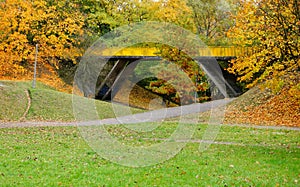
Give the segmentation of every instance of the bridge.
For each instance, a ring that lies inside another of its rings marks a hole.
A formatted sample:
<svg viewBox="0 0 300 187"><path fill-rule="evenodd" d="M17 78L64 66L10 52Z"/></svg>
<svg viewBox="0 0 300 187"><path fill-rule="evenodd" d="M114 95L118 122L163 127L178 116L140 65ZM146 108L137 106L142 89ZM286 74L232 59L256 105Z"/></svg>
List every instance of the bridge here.
<svg viewBox="0 0 300 187"><path fill-rule="evenodd" d="M109 57L112 59L119 59L124 58L131 59L129 58L146 59L161 59L160 55L159 54L159 49L154 47L128 47L130 48L125 48L121 49L117 48L110 48L103 50L100 54L96 54L105 57ZM236 57L237 56L243 54L248 53L252 50L248 47L215 47L209 46L211 47L200 48L197 56L193 57L194 59L209 58L214 58L217 60L229 60Z"/></svg>
<svg viewBox="0 0 300 187"><path fill-rule="evenodd" d="M161 60L162 58L159 54L159 49L154 47L131 47L122 49L116 48L111 48L105 49L95 55L108 60L114 61L104 74L98 81L96 88L96 92L95 98L105 100L110 97L112 92L112 88L118 88L118 82L122 82L122 75L131 75L135 67L140 60ZM208 47L199 49L199 55L192 57L199 62L204 61L209 63L210 60L217 60L228 61L234 58L239 55L246 54L250 52L250 48L224 47ZM131 64L131 68L125 68L130 64Z"/></svg>

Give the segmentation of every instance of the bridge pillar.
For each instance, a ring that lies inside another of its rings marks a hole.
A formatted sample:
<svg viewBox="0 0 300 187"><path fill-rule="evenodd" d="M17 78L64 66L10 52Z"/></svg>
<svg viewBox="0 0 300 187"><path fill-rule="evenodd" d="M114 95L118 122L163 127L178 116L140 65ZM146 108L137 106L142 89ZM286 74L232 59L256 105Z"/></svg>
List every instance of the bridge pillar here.
<svg viewBox="0 0 300 187"><path fill-rule="evenodd" d="M229 56L228 59L223 58L219 58L217 59L213 57L208 57L206 58L197 58L197 60L201 67L205 72L208 76L208 79L210 83L210 89L213 99L217 99L235 97L239 95L241 93L236 93L240 91L233 88L237 86L235 86L229 83L229 79L228 81L229 75L225 76L223 72L224 71L220 65L217 66L213 65L217 61L224 61L228 62L229 60Z"/></svg>
<svg viewBox="0 0 300 187"><path fill-rule="evenodd" d="M137 64L139 59L120 59L122 58L118 59L117 60L109 71L104 72L104 77L98 79L96 87L95 98L103 100L109 99L113 98L112 91L112 89L117 90L120 88L120 84L124 81L125 78L132 74L133 71ZM125 68L130 64L131 64L130 68ZM133 62L136 62L133 67ZM113 92L116 93L116 91Z"/></svg>

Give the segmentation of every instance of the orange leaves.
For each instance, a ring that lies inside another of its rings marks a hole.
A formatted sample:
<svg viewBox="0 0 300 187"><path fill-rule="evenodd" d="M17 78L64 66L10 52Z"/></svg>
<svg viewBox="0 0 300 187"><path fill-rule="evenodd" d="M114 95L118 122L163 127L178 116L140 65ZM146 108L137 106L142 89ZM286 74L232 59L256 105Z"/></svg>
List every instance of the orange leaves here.
<svg viewBox="0 0 300 187"><path fill-rule="evenodd" d="M287 73L292 72L299 71L300 66L299 55L300 44L299 39L300 31L300 27L295 26L298 21L299 23L300 12L296 5L299 1L295 0L288 1L278 0L263 0L258 3L254 1L243 1L239 12L235 18L236 24L230 31L230 35L234 40L236 45L245 46L251 45L257 49L251 54L247 54L240 56L232 62L232 66L228 70L234 72L241 76L240 80L247 83L251 87L255 85L256 83L275 79ZM272 81L276 84L276 81Z"/></svg>
<svg viewBox="0 0 300 187"><path fill-rule="evenodd" d="M197 92L199 100L203 101L208 99L205 94L207 89L209 88L204 72L201 71L197 63L193 61L193 59L184 52L177 48L171 47L167 45L161 45L161 56L167 60L162 61L160 65L152 69L157 76L157 80L150 82L149 89L156 93L164 95L170 99L174 102L184 104L189 104L195 102L195 92Z"/></svg>
<svg viewBox="0 0 300 187"><path fill-rule="evenodd" d="M62 9L62 2L55 1L54 0L50 6L47 1L41 0L33 1L27 1L9 0L2 4L1 3L0 14L1 19L0 26L0 54L2 75L7 74L19 74L11 67L19 67L20 73L34 61L35 44L39 44L39 63L42 64L50 63L54 67L58 67L59 61L61 59L71 59L73 60L80 55L79 42L77 37L83 34L83 18L79 12L71 9L73 4L69 3L71 10L66 10Z"/></svg>
<svg viewBox="0 0 300 187"><path fill-rule="evenodd" d="M267 90L263 90L257 91L259 89L254 88L244 95L243 95L241 99L233 105L229 105L226 114L226 123L241 124L271 125L276 125L295 126L300 127L299 118L300 120L300 102L299 93L300 89L290 94L290 88L284 87L279 94L273 94Z"/></svg>

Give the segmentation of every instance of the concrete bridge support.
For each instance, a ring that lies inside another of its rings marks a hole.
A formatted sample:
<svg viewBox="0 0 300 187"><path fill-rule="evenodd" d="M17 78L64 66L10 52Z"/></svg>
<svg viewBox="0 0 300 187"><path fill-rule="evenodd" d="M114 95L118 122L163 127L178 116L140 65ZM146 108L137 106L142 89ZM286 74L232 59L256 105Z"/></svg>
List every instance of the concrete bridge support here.
<svg viewBox="0 0 300 187"><path fill-rule="evenodd" d="M124 81L124 79L133 73L134 69L138 63L137 61L140 59L122 59L120 58L113 62L112 64L110 61L107 65L100 74L100 75L97 82L95 93L95 98L103 100L109 99L113 98L113 93L117 93L115 92L120 88L120 84ZM127 68L129 64L131 64L130 68ZM114 89L114 92L112 92L112 89Z"/></svg>

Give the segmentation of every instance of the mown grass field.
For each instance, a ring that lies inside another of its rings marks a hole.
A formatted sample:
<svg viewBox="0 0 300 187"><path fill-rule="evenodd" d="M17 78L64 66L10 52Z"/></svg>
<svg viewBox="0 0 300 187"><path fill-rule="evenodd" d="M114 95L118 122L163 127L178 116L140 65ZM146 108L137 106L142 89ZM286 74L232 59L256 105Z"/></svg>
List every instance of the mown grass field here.
<svg viewBox="0 0 300 187"><path fill-rule="evenodd" d="M0 186L300 186L300 131L294 130L256 129L258 128L231 126L222 126L213 144L204 152L199 151L199 143L208 125L196 124L184 124L194 126L195 130L193 137L181 151L174 157L162 163L150 166L137 168L122 166L104 159L90 147L83 137L79 127L41 127L19 128L0 128ZM0 121L19 121L26 109L28 100L24 90L30 90L31 105L25 119L27 121L75 121L72 107L72 95L58 92L38 82L36 90L31 88L31 82L23 82L1 81L0 94L1 109L0 116ZM177 127L176 119L172 119L158 124L138 124L142 126L158 126L153 131L145 132L137 132L120 125L105 126L108 132L118 141L125 145L140 147L153 145L161 142L172 134ZM95 105L100 119L115 117L114 112L110 104L100 101L95 101ZM130 109L134 113L143 111L136 109ZM94 102L85 98L77 98L89 102Z"/></svg>
<svg viewBox="0 0 300 187"><path fill-rule="evenodd" d="M235 127L223 126L215 142L230 142L234 144L212 144L209 149L203 152L199 152L198 143L190 143L178 154L173 158L163 163L152 166L136 168L122 166L103 159L87 145L76 127L10 128L0 129L0 186L298 186L300 182L300 164L299 131L276 130L266 129L257 129L245 127ZM131 145L149 140L133 137L130 131L119 131L119 141L127 142ZM163 123L154 136L161 137L168 136L168 132L174 127L174 123ZM197 131L194 136L194 140L200 139L205 130L206 125L197 125ZM107 127L117 129L118 127L111 127Z"/></svg>

